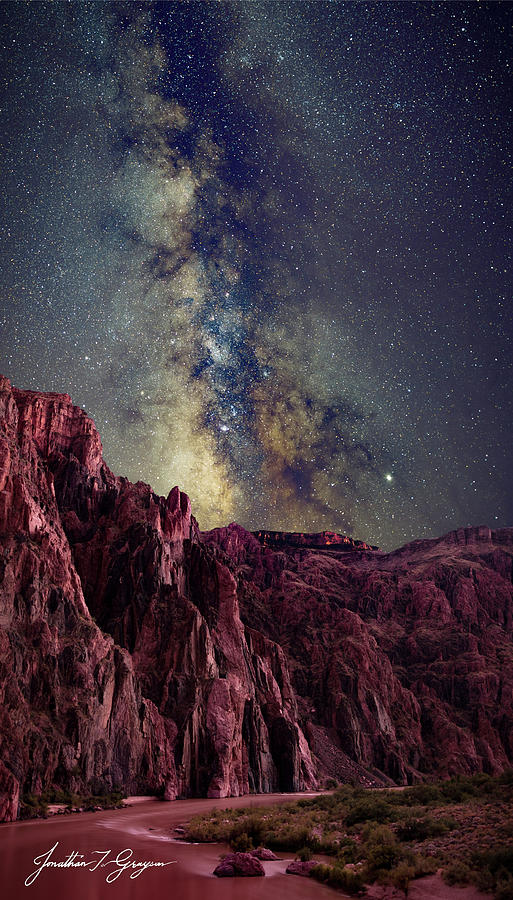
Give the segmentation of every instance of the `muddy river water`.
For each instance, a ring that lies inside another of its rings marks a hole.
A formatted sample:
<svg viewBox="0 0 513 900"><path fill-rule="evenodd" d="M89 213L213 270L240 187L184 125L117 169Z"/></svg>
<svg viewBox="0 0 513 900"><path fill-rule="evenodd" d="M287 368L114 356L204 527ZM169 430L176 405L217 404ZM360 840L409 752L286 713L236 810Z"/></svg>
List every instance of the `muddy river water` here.
<svg viewBox="0 0 513 900"><path fill-rule="evenodd" d="M333 900L337 895L333 890L309 879L284 874L290 854L275 862L265 862L266 878L218 879L212 873L226 847L218 844L186 844L173 838L173 829L196 814L219 808L270 804L294 799L293 795L280 794L219 800L189 800L167 803L151 800L136 802L122 810L54 816L47 819L0 825L0 899L5 900L122 900L285 900ZM159 866L133 867L135 863L157 863Z"/></svg>

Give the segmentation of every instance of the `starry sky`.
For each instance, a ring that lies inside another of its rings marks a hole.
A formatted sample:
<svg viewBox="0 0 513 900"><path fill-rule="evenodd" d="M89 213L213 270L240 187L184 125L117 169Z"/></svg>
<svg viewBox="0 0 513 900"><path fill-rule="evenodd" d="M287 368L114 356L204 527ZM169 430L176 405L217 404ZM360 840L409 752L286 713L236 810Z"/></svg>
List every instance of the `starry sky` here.
<svg viewBox="0 0 513 900"><path fill-rule="evenodd" d="M513 525L512 456L513 407L511 284L511 88L513 4L506 3L239 2L108 3L2 3L1 99L2 189L0 324L0 369L17 387L66 392L94 418L102 436L106 460L115 473L148 482L163 495L177 483L189 496L202 529L237 521L248 529L338 530L389 549L414 538L435 536L468 524Z"/></svg>

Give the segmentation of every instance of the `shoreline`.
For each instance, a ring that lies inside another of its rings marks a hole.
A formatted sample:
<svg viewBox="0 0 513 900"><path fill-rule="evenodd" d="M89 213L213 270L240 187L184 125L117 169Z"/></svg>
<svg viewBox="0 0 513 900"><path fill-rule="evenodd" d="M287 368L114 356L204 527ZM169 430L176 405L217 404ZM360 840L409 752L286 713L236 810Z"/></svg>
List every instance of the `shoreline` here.
<svg viewBox="0 0 513 900"><path fill-rule="evenodd" d="M185 800L156 802L158 798L146 796L126 798L125 806L117 810L105 810L64 819L62 815L53 815L44 820L44 829L38 819L22 820L5 824L2 847L6 851L10 841L15 844L23 873L35 855L58 839L63 853L71 849L112 847L117 851L127 846L134 848L134 853L145 859L167 859L166 847L180 865L172 867L170 888L179 892L191 886L207 900L223 900L228 885L247 900L258 900L262 889L259 879L217 879L212 873L221 855L229 851L228 844L221 842L189 842L175 836L175 828L185 826L193 816L210 812L217 808L240 808L274 806L326 792L306 792L300 794L292 793L246 795L242 797L217 799L193 798ZM279 852L276 863L263 863L266 870L265 886L270 900L279 900L285 893L293 900L328 900L337 896L333 889L314 880L285 874L286 864L294 859L294 851ZM447 886L438 873L410 883L409 900L490 900L490 895L479 892L471 886L464 888ZM135 883L137 900L147 895L147 890L161 890L163 875L154 870ZM404 895L391 888L369 885L366 896L371 900L400 900ZM119 888L109 887L110 895L117 900L123 896L121 882ZM77 883L71 873L66 884L70 887ZM64 876L59 876L56 886L64 882ZM48 880L57 878L55 874L47 873Z"/></svg>
<svg viewBox="0 0 513 900"><path fill-rule="evenodd" d="M8 822L0 822L0 828L39 823L60 820L64 817L72 817L88 815L96 816L101 813L121 813L125 810L147 804L157 805L172 811L175 804L188 803L218 803L220 808L225 808L223 804L228 806L235 801L243 807L249 807L253 805L264 805L267 798L272 805L282 802L292 802L296 799L309 798L331 793L331 791L306 791L297 792L249 794L236 797L214 798L178 798L174 800L165 800L156 795L133 795L123 799L120 806L106 807L97 807L93 809L85 809L80 807L71 809L65 804L48 804L48 809L46 815L36 815L31 817L21 818Z"/></svg>

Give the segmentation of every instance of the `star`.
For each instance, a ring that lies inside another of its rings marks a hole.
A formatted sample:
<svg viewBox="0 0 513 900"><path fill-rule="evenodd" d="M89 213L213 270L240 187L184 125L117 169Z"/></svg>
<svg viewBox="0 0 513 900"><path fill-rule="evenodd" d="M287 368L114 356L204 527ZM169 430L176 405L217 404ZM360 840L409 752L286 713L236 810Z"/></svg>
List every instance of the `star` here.
<svg viewBox="0 0 513 900"><path fill-rule="evenodd" d="M66 392L98 422L108 463L115 472L156 485L165 493L176 484L194 498L194 513L204 529L236 521L251 530L341 531L388 549L413 538L440 534L469 522L513 523L509 451L513 418L511 227L507 198L511 165L511 118L507 90L511 63L512 4L362 4L318 2L290 3L221 4L4 4L2 92L2 291L0 297L3 372L18 386Z"/></svg>

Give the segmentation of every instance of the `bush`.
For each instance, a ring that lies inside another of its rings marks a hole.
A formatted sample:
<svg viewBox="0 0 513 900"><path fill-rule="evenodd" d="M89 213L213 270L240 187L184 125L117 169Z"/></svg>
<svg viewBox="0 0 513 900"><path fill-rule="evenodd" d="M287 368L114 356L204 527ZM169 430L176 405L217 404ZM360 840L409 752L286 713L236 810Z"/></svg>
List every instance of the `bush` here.
<svg viewBox="0 0 513 900"><path fill-rule="evenodd" d="M406 862L400 862L395 868L390 871L389 882L395 887L402 891L407 898L410 882L416 876L415 868Z"/></svg>
<svg viewBox="0 0 513 900"><path fill-rule="evenodd" d="M500 847L493 851L489 851L472 854L472 863L479 868L487 868L495 875L500 870L513 875L513 847Z"/></svg>
<svg viewBox="0 0 513 900"><path fill-rule="evenodd" d="M439 787L433 784L418 784L411 787L402 792L402 796L405 802L415 804L424 805L438 803L442 798L442 797Z"/></svg>
<svg viewBox="0 0 513 900"><path fill-rule="evenodd" d="M513 878L509 873L505 873L497 882L495 893L496 900L513 900Z"/></svg>
<svg viewBox="0 0 513 900"><path fill-rule="evenodd" d="M186 834L186 840L193 842L208 842L225 840L229 840L228 834L223 830L220 831L216 824L205 820L201 817L194 817L187 827Z"/></svg>
<svg viewBox="0 0 513 900"><path fill-rule="evenodd" d="M332 866L320 864L312 869L311 876L317 880L327 884L332 887L343 890L350 894L356 894L361 892L364 887L364 879L362 874L353 870L338 865Z"/></svg>
<svg viewBox="0 0 513 900"><path fill-rule="evenodd" d="M333 834L325 833L321 839L315 835L311 835L308 839L308 845L312 850L329 855L336 855L339 848L339 843Z"/></svg>
<svg viewBox="0 0 513 900"><path fill-rule="evenodd" d="M339 842L337 856L338 861L344 864L356 862L358 857L358 846L355 841L350 838L346 837Z"/></svg>
<svg viewBox="0 0 513 900"><path fill-rule="evenodd" d="M449 886L458 885L464 885L469 883L472 879L472 873L468 865L461 860L457 860L448 866L443 873L443 879Z"/></svg>
<svg viewBox="0 0 513 900"><path fill-rule="evenodd" d="M295 851L305 846L311 846L315 847L316 839L312 839L311 835L310 828L305 826L296 827L284 825L278 828L273 828L266 833L265 838L259 842L275 850L290 850Z"/></svg>
<svg viewBox="0 0 513 900"><path fill-rule="evenodd" d="M362 837L369 875L374 876L383 871L388 871L395 867L401 860L403 852L393 832L386 826L367 826L364 830Z"/></svg>
<svg viewBox="0 0 513 900"><path fill-rule="evenodd" d="M233 849L237 849L241 850L244 844L248 845L246 849L262 844L266 841L263 840L266 829L266 825L264 821L256 815L241 817L237 822L232 825L228 835L228 841Z"/></svg>
<svg viewBox="0 0 513 900"><path fill-rule="evenodd" d="M328 777L325 782L325 789L328 790L335 790L339 785L339 784L336 779L332 778L333 777Z"/></svg>
<svg viewBox="0 0 513 900"><path fill-rule="evenodd" d="M253 849L253 844L252 840L245 831L233 837L230 841L230 845L232 850L240 852L246 852Z"/></svg>
<svg viewBox="0 0 513 900"><path fill-rule="evenodd" d="M361 838L364 845L370 846L382 844L393 844L397 843L397 839L391 828L385 825L379 825L375 823L368 823L364 828L361 834Z"/></svg>
<svg viewBox="0 0 513 900"><path fill-rule="evenodd" d="M312 868L310 875L317 880L324 883L327 882L330 872L332 867L326 864L321 863Z"/></svg>
<svg viewBox="0 0 513 900"><path fill-rule="evenodd" d="M428 817L424 819L410 819L405 821L402 825L398 826L397 833L400 840L410 841L415 840L422 841L430 837L440 836L455 828L457 824L454 819L446 819L434 820Z"/></svg>
<svg viewBox="0 0 513 900"><path fill-rule="evenodd" d="M344 804L351 800L359 799L365 795L363 790L358 788L353 788L348 785L340 785L335 791L331 798L339 804Z"/></svg>
<svg viewBox="0 0 513 900"><path fill-rule="evenodd" d="M472 878L473 882L478 888L480 890L487 893L493 893L496 885L496 879L488 868L484 868L472 872Z"/></svg>
<svg viewBox="0 0 513 900"><path fill-rule="evenodd" d="M439 864L436 859L432 857L428 857L416 854L413 853L411 863L415 870L415 878L417 878L433 874L438 870Z"/></svg>
<svg viewBox="0 0 513 900"><path fill-rule="evenodd" d="M451 780L441 785L441 790L443 798L453 803L461 803L467 801L478 792L466 781L453 781Z"/></svg>
<svg viewBox="0 0 513 900"><path fill-rule="evenodd" d="M20 819L37 818L46 818L48 811L48 805L45 799L41 796L30 793L24 793L21 798L20 803Z"/></svg>
<svg viewBox="0 0 513 900"><path fill-rule="evenodd" d="M349 810L346 816L346 822L348 826L358 823L373 821L377 823L390 821L393 817L393 810L385 799L378 797L366 797L353 805Z"/></svg>
<svg viewBox="0 0 513 900"><path fill-rule="evenodd" d="M369 873L375 875L382 871L388 871L395 867L401 859L402 854L401 849L398 844L384 844L371 847L367 852L366 856Z"/></svg>
<svg viewBox="0 0 513 900"><path fill-rule="evenodd" d="M513 848L503 847L496 850L472 854L472 863L476 868L473 880L482 891L495 892L494 896L500 900L513 900Z"/></svg>
<svg viewBox="0 0 513 900"><path fill-rule="evenodd" d="M308 847L305 846L298 850L296 854L296 858L303 862L312 860L313 855L312 850Z"/></svg>

